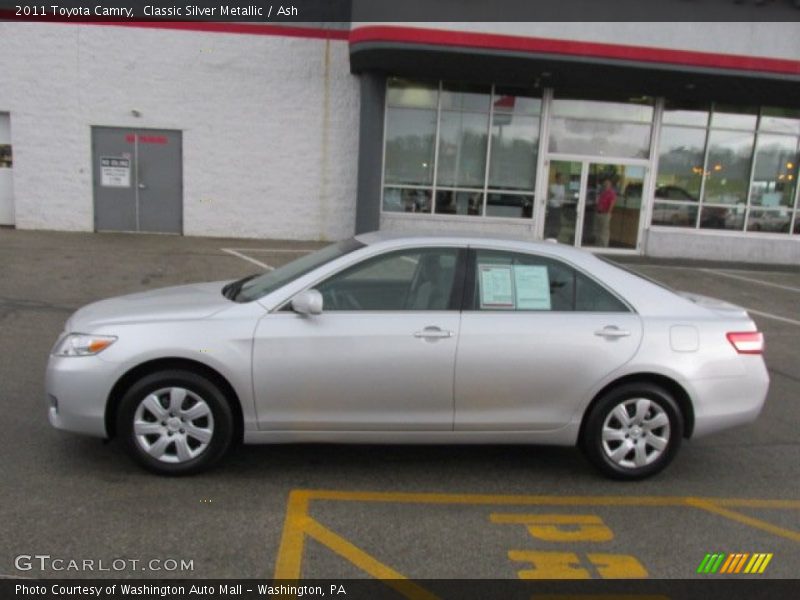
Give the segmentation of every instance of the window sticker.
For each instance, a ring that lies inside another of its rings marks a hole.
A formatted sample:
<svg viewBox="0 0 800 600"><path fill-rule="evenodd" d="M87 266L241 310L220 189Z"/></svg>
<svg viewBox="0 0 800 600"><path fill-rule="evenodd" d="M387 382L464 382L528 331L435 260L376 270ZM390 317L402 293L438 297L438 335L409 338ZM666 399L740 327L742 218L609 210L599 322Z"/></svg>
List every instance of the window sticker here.
<svg viewBox="0 0 800 600"><path fill-rule="evenodd" d="M532 266L514 265L514 279L516 294L516 305L518 310L551 310L551 305L549 276L547 266Z"/></svg>
<svg viewBox="0 0 800 600"><path fill-rule="evenodd" d="M512 275L512 269L511 265L480 265L479 269L480 295L480 308L509 309L513 310L515 307L514 285Z"/></svg>

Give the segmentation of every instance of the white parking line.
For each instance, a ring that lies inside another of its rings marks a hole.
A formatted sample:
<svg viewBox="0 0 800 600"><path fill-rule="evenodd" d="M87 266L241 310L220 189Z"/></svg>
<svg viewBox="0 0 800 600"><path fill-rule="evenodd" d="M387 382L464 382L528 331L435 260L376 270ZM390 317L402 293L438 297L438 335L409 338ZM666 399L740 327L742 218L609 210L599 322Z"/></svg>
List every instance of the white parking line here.
<svg viewBox="0 0 800 600"><path fill-rule="evenodd" d="M761 316L767 318L784 322L798 326L800 326L800 321L764 312L749 308L744 309L749 313Z"/></svg>
<svg viewBox="0 0 800 600"><path fill-rule="evenodd" d="M800 293L800 288L791 286L774 283L731 273L719 270L707 269L698 269L705 272L730 278L754 283L762 285Z"/></svg>
<svg viewBox="0 0 800 600"><path fill-rule="evenodd" d="M222 251L242 259L251 263L259 266L268 271L274 270L274 267L241 253L234 249L228 248L221 248Z"/></svg>
<svg viewBox="0 0 800 600"><path fill-rule="evenodd" d="M297 249L275 248L223 248L223 250L260 253L284 254L305 254L315 251L312 249Z"/></svg>

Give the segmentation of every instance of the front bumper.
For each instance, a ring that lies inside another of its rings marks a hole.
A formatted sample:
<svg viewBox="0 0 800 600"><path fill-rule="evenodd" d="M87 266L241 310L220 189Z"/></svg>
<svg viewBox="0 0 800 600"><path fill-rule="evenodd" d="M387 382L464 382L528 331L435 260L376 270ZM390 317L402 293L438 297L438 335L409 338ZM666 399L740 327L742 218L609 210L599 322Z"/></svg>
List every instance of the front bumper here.
<svg viewBox="0 0 800 600"><path fill-rule="evenodd" d="M104 361L96 356L60 357L51 355L48 362L45 381L48 415L51 425L56 428L73 432L104 438L108 437L105 421L106 404L112 387L119 377L120 364Z"/></svg>

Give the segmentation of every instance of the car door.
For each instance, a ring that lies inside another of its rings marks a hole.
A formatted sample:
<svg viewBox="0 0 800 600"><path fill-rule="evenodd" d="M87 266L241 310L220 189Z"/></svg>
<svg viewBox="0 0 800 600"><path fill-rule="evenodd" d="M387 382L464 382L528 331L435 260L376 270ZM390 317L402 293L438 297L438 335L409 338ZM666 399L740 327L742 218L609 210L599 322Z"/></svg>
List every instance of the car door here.
<svg viewBox="0 0 800 600"><path fill-rule="evenodd" d="M455 430L541 430L556 429L568 423L578 404L600 380L630 360L639 345L642 332L640 318L622 301L592 278L563 262L543 256L486 249L470 250L465 283L465 310L462 316L455 376Z"/></svg>
<svg viewBox="0 0 800 600"><path fill-rule="evenodd" d="M265 316L257 326L254 343L253 372L259 427L264 430L451 430L453 425L453 381L459 326L465 250L454 247L400 249L369 258L334 275L314 286L323 296L323 311L317 315L298 315L288 307Z"/></svg>

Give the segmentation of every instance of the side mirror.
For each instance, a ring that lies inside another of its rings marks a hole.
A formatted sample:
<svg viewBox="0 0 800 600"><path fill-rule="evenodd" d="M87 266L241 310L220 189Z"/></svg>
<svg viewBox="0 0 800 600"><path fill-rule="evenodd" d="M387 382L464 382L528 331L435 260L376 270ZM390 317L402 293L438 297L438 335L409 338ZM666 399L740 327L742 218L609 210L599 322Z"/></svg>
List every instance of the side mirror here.
<svg viewBox="0 0 800 600"><path fill-rule="evenodd" d="M317 315L322 313L323 307L323 298L320 292L315 289L309 289L298 294L292 299L291 304L292 309L299 314L308 315Z"/></svg>

